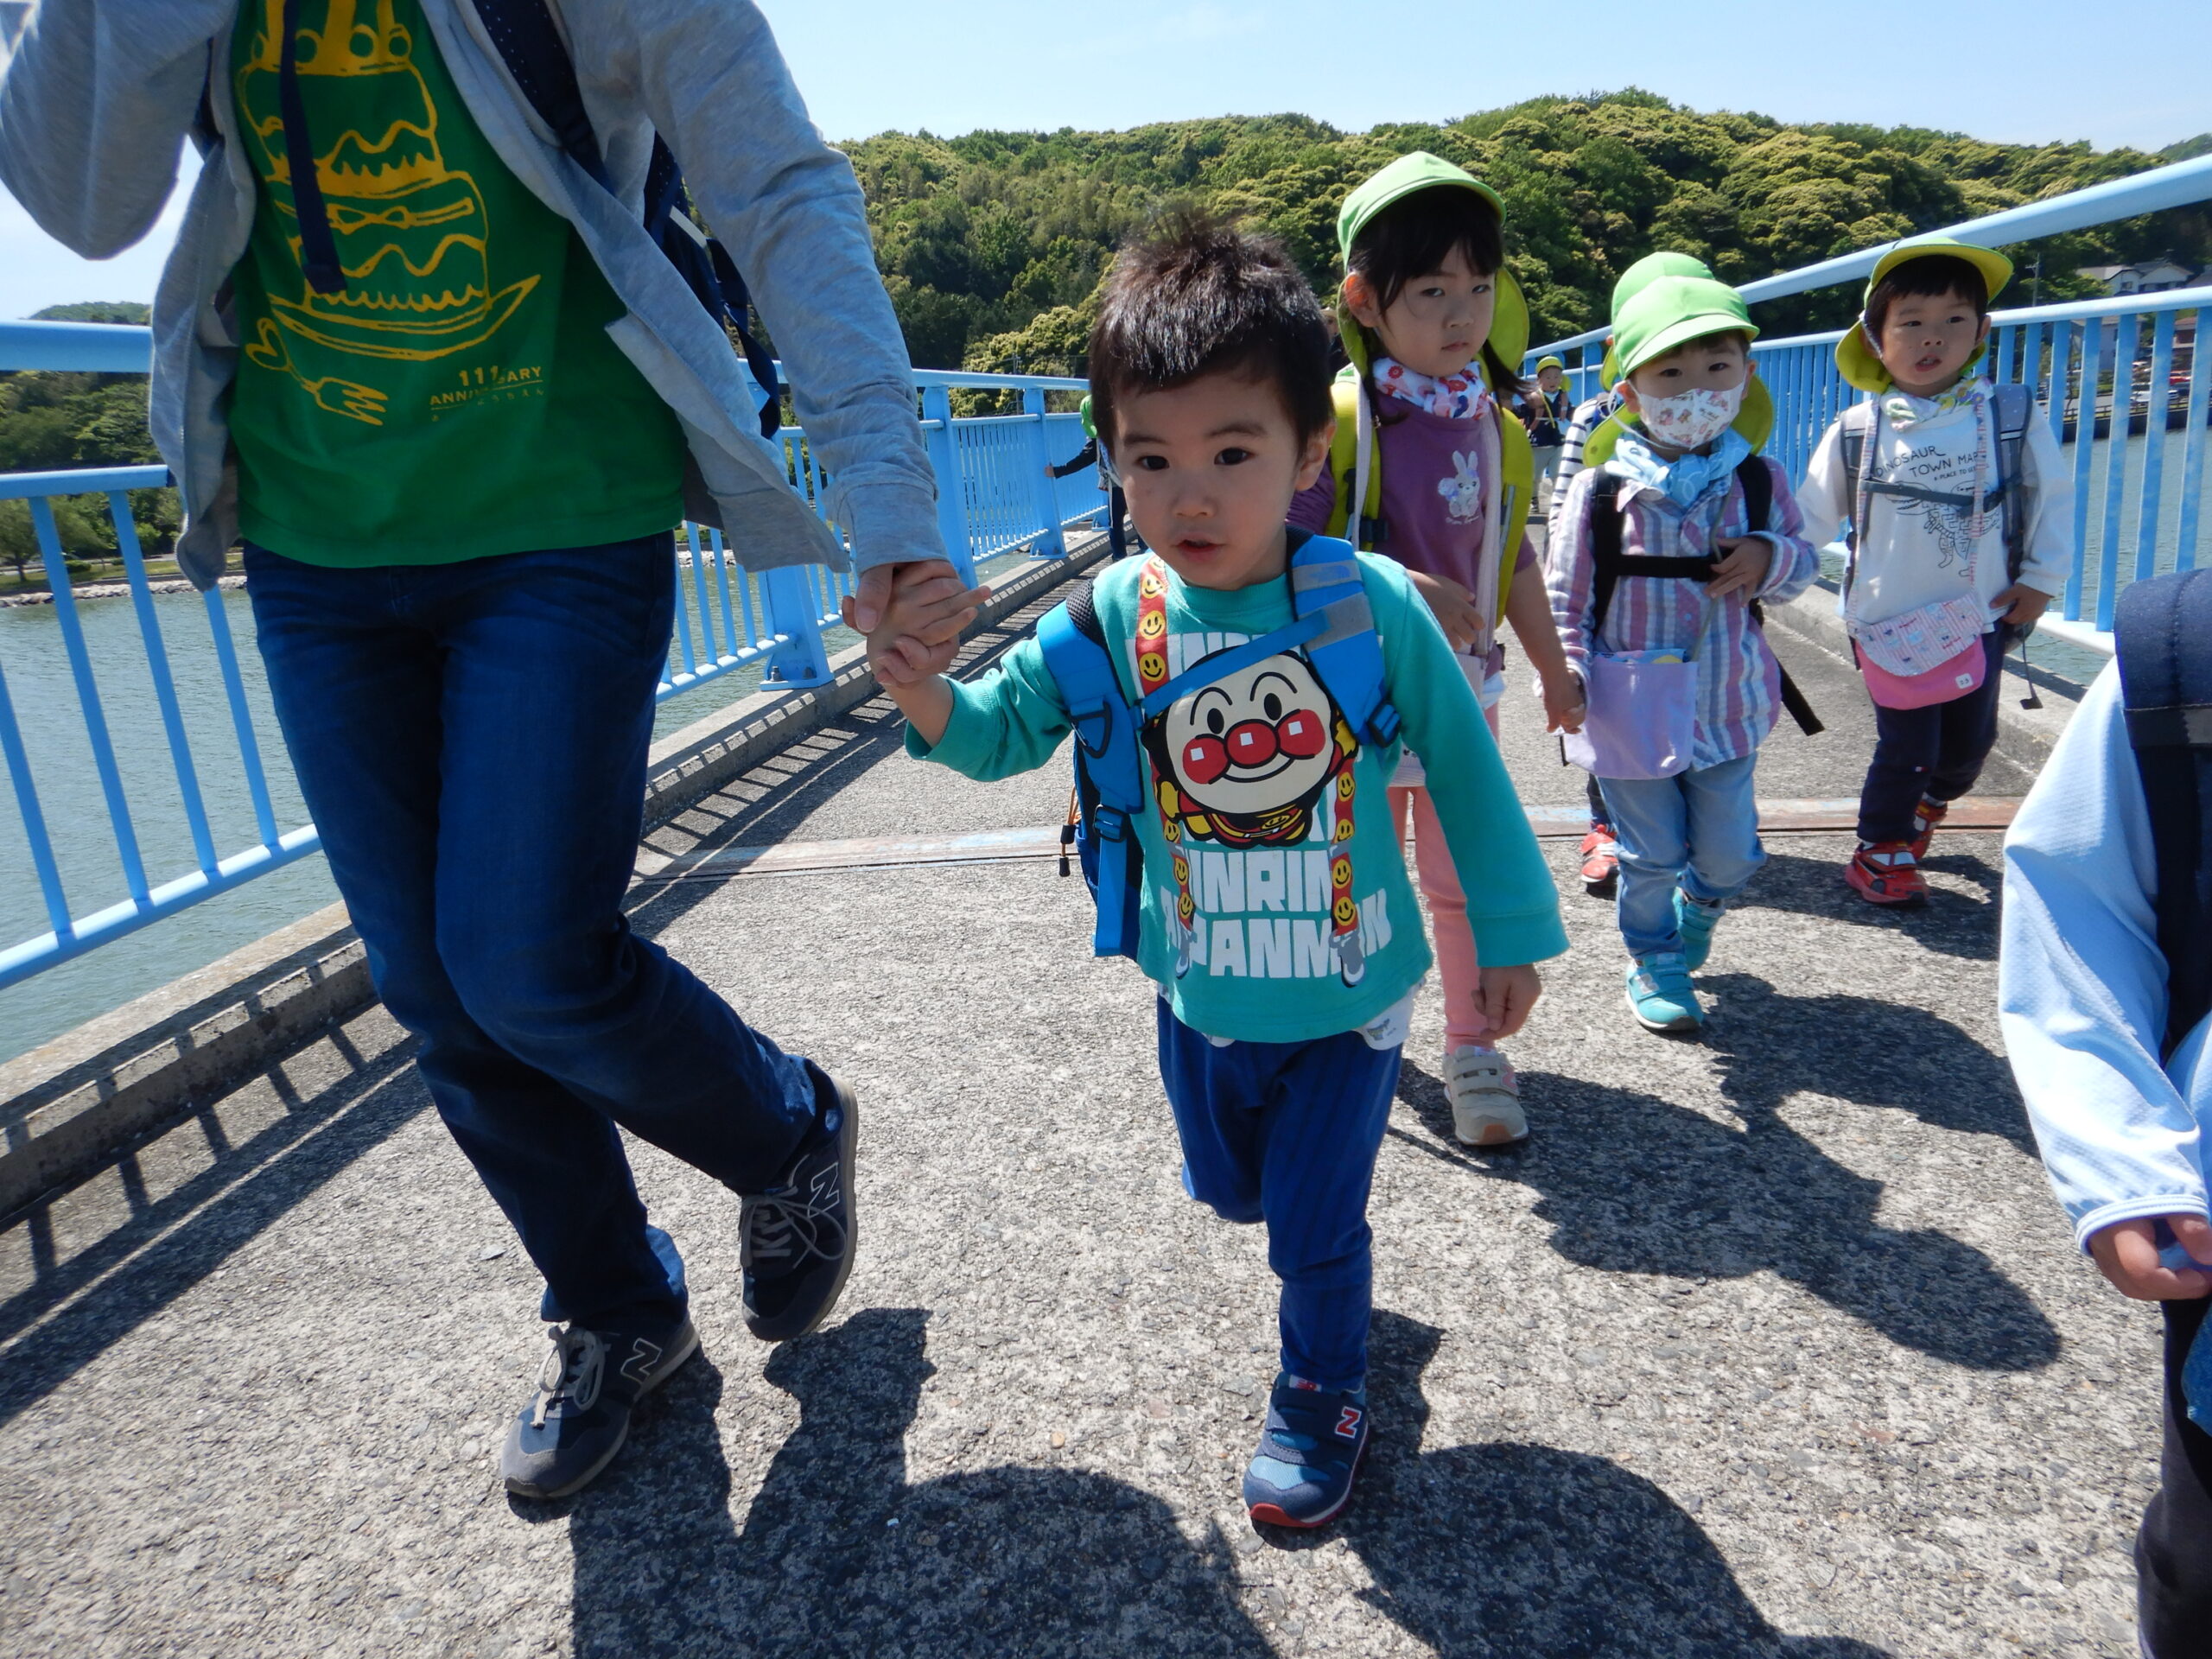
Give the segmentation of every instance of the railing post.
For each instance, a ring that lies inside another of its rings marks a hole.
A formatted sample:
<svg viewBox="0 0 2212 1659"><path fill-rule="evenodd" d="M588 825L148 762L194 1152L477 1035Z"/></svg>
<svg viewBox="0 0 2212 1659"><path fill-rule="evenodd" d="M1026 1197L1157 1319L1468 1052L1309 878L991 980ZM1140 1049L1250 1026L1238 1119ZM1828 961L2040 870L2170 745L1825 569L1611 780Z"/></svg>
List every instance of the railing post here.
<svg viewBox="0 0 2212 1659"><path fill-rule="evenodd" d="M770 633L788 636L770 652L762 683L764 689L793 689L825 685L830 677L814 594L804 567L793 565L772 569L759 574L759 582L766 608Z"/></svg>
<svg viewBox="0 0 2212 1659"><path fill-rule="evenodd" d="M1031 476L1043 533L1032 548L1037 556L1064 557L1067 552L1061 529L1055 481L1046 474L1052 462L1046 442L1046 395L1042 389L1027 388L1022 393L1024 412L1034 417L1034 425L1030 429Z"/></svg>
<svg viewBox="0 0 2212 1659"><path fill-rule="evenodd" d="M960 466L957 439L950 410L948 388L931 385L922 390L923 419L937 423L925 431L937 486L938 521L946 551L963 582L972 588L975 584L975 572L965 505L965 486Z"/></svg>

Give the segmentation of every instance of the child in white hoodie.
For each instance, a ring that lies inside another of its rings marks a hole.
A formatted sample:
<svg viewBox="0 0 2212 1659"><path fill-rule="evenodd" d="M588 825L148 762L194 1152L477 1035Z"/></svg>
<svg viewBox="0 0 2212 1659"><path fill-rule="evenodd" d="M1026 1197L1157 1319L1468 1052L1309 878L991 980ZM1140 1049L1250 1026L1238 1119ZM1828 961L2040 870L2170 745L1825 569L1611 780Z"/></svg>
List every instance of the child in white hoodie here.
<svg viewBox="0 0 2212 1659"><path fill-rule="evenodd" d="M1837 345L1836 361L1847 381L1874 396L1840 416L1823 438L1797 495L1810 538L1825 544L1847 523L1849 555L1841 609L1875 705L1878 741L1861 795L1858 849L1844 870L1847 882L1870 904L1924 905L1928 890L1919 868L1934 827L1975 782L1994 742L2001 659L2010 629L2024 633L2062 588L2071 560L2071 484L2047 422L2023 386L1996 387L1974 371L1986 347L1989 299L2009 278L2012 264L2001 253L1933 237L1895 247L1875 266L1860 320Z"/></svg>

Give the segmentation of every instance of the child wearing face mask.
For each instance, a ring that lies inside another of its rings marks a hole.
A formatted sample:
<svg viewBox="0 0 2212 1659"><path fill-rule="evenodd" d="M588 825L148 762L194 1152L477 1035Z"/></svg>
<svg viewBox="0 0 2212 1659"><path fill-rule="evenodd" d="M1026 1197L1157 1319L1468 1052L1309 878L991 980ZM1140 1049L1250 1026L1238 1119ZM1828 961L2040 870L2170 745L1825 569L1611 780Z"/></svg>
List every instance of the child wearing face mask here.
<svg viewBox="0 0 2212 1659"><path fill-rule="evenodd" d="M1510 623L1537 673L1550 727L1571 730L1580 719L1580 692L1553 627L1541 572L1523 527L1536 483L1528 435L1507 406L1523 389L1514 369L1527 348L1526 305L1503 261L1500 198L1488 187L1444 159L1419 151L1399 159L1356 188L1341 210L1338 231L1345 270L1337 315L1349 363L1335 386L1338 429L1329 467L1292 503L1293 525L1345 538L1398 563L1436 615L1496 734L1496 705L1504 688L1500 623ZM1445 1081L1458 1141L1491 1147L1523 1141L1529 1130L1512 1069L1497 1052L1478 1001L1479 963L1463 892L1426 785L1429 771L1466 765L1464 755L1407 753L1389 790L1402 837L1410 817L1421 888L1429 908L1446 1005Z"/></svg>
<svg viewBox="0 0 2212 1659"><path fill-rule="evenodd" d="M1618 920L1630 959L1624 989L1630 1011L1647 1030L1694 1032L1704 1017L1690 975L1705 963L1722 909L1762 863L1754 782L1756 755L1783 704L1780 668L1760 629L1753 601L1787 601L1812 582L1819 565L1781 467L1755 453L1772 427L1772 407L1753 372L1748 349L1757 333L1737 292L1709 278L1668 276L1649 283L1618 311L1604 372L1623 403L1592 434L1555 524L1547 562L1551 604L1567 657L1587 689L1586 731L1569 741L1569 756L1597 776L1619 844Z"/></svg>
<svg viewBox="0 0 2212 1659"><path fill-rule="evenodd" d="M1986 349L1989 301L2010 277L2011 261L1995 251L1937 237L1900 245L1882 257L1867 287L1862 316L1834 348L1842 377L1871 397L1834 423L1811 460L1802 498L1808 534L1820 545L1849 524L1841 610L1875 706L1877 743L1860 798L1858 848L1844 869L1845 880L1866 902L1883 906L1924 906L1928 889L1919 865L1950 804L1972 788L1995 741L2001 661L2008 633L2024 634L2063 586L2072 562L2072 483L2050 427L2024 385L1996 386L1975 371Z"/></svg>

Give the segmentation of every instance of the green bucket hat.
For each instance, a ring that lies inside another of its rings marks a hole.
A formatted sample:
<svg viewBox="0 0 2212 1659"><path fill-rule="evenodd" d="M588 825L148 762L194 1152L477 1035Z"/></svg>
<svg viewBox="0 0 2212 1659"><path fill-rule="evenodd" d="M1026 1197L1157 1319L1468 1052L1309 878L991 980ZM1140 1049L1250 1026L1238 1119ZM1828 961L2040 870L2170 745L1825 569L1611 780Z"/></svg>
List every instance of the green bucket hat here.
<svg viewBox="0 0 2212 1659"><path fill-rule="evenodd" d="M1459 167L1430 153L1418 150L1398 158L1360 184L1345 200L1337 222L1340 251L1348 267L1351 248L1358 235L1382 209L1415 192L1441 186L1465 188L1479 195L1503 216L1503 201L1497 192ZM1520 364L1527 351L1530 324L1525 297L1510 270L1503 267L1493 275L1497 294L1489 340L1499 359L1510 365ZM1339 299L1340 333L1348 354L1363 373L1366 366L1364 333Z"/></svg>
<svg viewBox="0 0 2212 1659"><path fill-rule="evenodd" d="M1563 372L1566 366L1562 359L1554 354L1548 354L1539 359L1535 366L1539 372L1548 367L1560 369Z"/></svg>
<svg viewBox="0 0 2212 1659"><path fill-rule="evenodd" d="M1726 331L1741 332L1755 340L1760 331L1750 320L1745 302L1734 289L1709 276L1675 275L1654 276L1621 308L1615 318L1614 344L1607 357L1608 386L1618 385L1637 368L1700 338ZM1732 426L1758 451L1771 434L1775 417L1771 396L1755 372L1746 379L1743 404ZM1585 465L1596 466L1610 456L1617 436L1634 424L1637 417L1624 405L1594 430L1585 451Z"/></svg>
<svg viewBox="0 0 2212 1659"><path fill-rule="evenodd" d="M1086 392L1077 408L1082 427L1088 439L1095 440L1097 436L1091 396Z"/></svg>
<svg viewBox="0 0 2212 1659"><path fill-rule="evenodd" d="M2014 265L2007 257L1993 250L1966 244L1953 238L1938 236L1914 239L1894 245L1878 260L1862 297L1862 310L1859 321L1847 329L1834 348L1834 360L1845 381L1861 391L1878 394L1888 390L1893 382L1865 329L1865 308L1881 280L1900 265L1915 258L1941 254L1962 259L1982 273L1987 298L1993 301L2011 278ZM1972 369L1983 355L1986 345L1970 357L1961 372Z"/></svg>
<svg viewBox="0 0 2212 1659"><path fill-rule="evenodd" d="M1712 279L1713 272L1704 262L1685 253L1662 251L1647 256L1631 264L1617 280L1611 294L1611 316L1617 321L1625 307L1652 282L1669 276ZM1610 339L1602 372L1602 383L1607 389L1617 384L1619 378Z"/></svg>

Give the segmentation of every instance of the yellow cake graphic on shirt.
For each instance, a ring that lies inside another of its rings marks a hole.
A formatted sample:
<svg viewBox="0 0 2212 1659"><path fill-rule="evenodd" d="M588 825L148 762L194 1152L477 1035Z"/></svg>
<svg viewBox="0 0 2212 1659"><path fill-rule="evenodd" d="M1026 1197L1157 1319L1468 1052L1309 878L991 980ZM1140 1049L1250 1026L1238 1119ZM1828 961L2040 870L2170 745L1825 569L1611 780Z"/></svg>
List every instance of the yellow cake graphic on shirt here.
<svg viewBox="0 0 2212 1659"><path fill-rule="evenodd" d="M353 359L430 360L477 345L498 331L540 279L531 274L493 292L486 254L487 216L484 199L470 174L448 168L439 149L437 111L412 56L413 41L395 18L391 0L308 0L296 47L298 75L313 85L309 121L316 171L346 283L338 294L316 293L302 278L296 293L270 295L280 336L266 322L248 351L258 362L290 372L334 410L374 423L380 414L383 394L308 371L331 352ZM259 23L236 84L237 100L258 166L296 257L302 248L279 100L283 0L258 0ZM344 372L371 373L369 365L355 360Z"/></svg>

